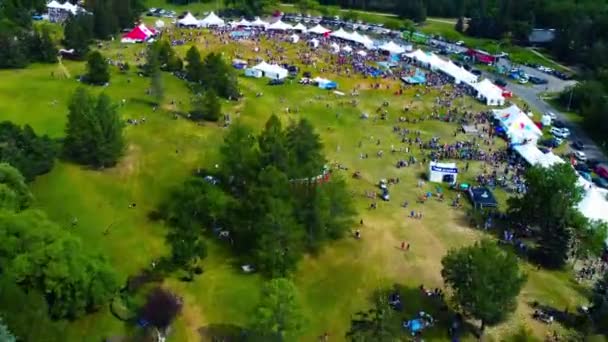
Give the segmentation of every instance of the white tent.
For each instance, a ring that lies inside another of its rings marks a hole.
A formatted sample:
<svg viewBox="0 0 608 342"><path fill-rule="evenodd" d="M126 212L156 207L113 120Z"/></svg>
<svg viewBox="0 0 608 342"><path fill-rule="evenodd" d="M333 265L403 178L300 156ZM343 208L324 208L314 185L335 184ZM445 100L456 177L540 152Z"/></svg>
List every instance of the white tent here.
<svg viewBox="0 0 608 342"><path fill-rule="evenodd" d="M251 22L243 18L240 21L236 22L233 23L232 26L239 27L246 27L253 26L250 24L252 24Z"/></svg>
<svg viewBox="0 0 608 342"><path fill-rule="evenodd" d="M347 40L352 40L352 34L347 32L341 28L339 30L331 33L330 36L333 37L342 39Z"/></svg>
<svg viewBox="0 0 608 342"><path fill-rule="evenodd" d="M165 27L165 23L164 21L159 19L155 22L155 26L157 29L161 29Z"/></svg>
<svg viewBox="0 0 608 342"><path fill-rule="evenodd" d="M326 28L325 28L319 24L308 30L306 31L309 33L318 34L322 35L330 32L332 31Z"/></svg>
<svg viewBox="0 0 608 342"><path fill-rule="evenodd" d="M193 27L199 27L201 26L198 19L197 19L189 12L181 19L177 20L177 24L180 26Z"/></svg>
<svg viewBox="0 0 608 342"><path fill-rule="evenodd" d="M284 31L293 29L294 28L290 25L281 21L282 20L279 20L267 26L267 29L270 30L275 30Z"/></svg>
<svg viewBox="0 0 608 342"><path fill-rule="evenodd" d="M364 50L360 50L356 52L357 54L363 57L366 57L367 56L367 52L363 51Z"/></svg>
<svg viewBox="0 0 608 342"><path fill-rule="evenodd" d="M67 1L61 5L60 3L61 8L72 13L72 14L76 14L80 9L79 6L71 4L69 1Z"/></svg>
<svg viewBox="0 0 608 342"><path fill-rule="evenodd" d="M504 105L505 99L502 94L502 89L495 85L494 83L487 79L484 79L483 81L476 83L470 84L477 92L477 98L482 101L487 105L492 106L500 106Z"/></svg>
<svg viewBox="0 0 608 342"><path fill-rule="evenodd" d="M431 162L429 165L429 174L428 179L430 182L455 184L458 173L458 169L455 163L445 163Z"/></svg>
<svg viewBox="0 0 608 342"><path fill-rule="evenodd" d="M318 47L320 42L319 41L318 39L314 38L309 41L309 45L314 48L317 48Z"/></svg>
<svg viewBox="0 0 608 342"><path fill-rule="evenodd" d="M520 144L529 141L534 143L542 136L542 132L528 116L515 105L505 109L493 110L494 118L499 121L507 136L512 144Z"/></svg>
<svg viewBox="0 0 608 342"><path fill-rule="evenodd" d="M299 42L300 38L297 34L294 34L290 36L290 40L292 43L296 43Z"/></svg>
<svg viewBox="0 0 608 342"><path fill-rule="evenodd" d="M342 51L349 53L350 53L354 50L348 45L346 45L342 47Z"/></svg>
<svg viewBox="0 0 608 342"><path fill-rule="evenodd" d="M538 165L544 167L550 167L556 164L564 163L564 160L552 153L553 152L544 153L534 144L529 143L527 144L517 145L513 147L513 150L519 154L528 164L533 165Z"/></svg>
<svg viewBox="0 0 608 342"><path fill-rule="evenodd" d="M288 75L288 70L278 65L274 64L269 64L265 62L261 62L261 63L253 67L252 69L261 71L265 77L272 79L285 79Z"/></svg>
<svg viewBox="0 0 608 342"><path fill-rule="evenodd" d="M606 200L606 191L591 185L589 187L580 203L578 205L578 210L586 217L593 220L599 220L603 221L608 222L608 203Z"/></svg>
<svg viewBox="0 0 608 342"><path fill-rule="evenodd" d="M200 26L207 27L216 26L220 26L218 27L224 26L225 23L224 20L219 17L213 12L210 12L208 16L201 20L200 21Z"/></svg>
<svg viewBox="0 0 608 342"><path fill-rule="evenodd" d="M250 77L256 78L260 78L263 77L263 72L260 70L252 68L249 68L245 69L245 76Z"/></svg>
<svg viewBox="0 0 608 342"><path fill-rule="evenodd" d="M374 41L371 39L366 35L362 35L360 41L358 42L364 46L364 47L368 49L372 49L374 46Z"/></svg>
<svg viewBox="0 0 608 342"><path fill-rule="evenodd" d="M63 5L58 2L54 0L50 2L46 5L47 8L54 9L62 9L64 8Z"/></svg>
<svg viewBox="0 0 608 342"><path fill-rule="evenodd" d="M379 47L380 50L386 51L392 54L400 54L405 52L406 50L404 47L397 44L392 41L389 42L384 44Z"/></svg>
<svg viewBox="0 0 608 342"><path fill-rule="evenodd" d="M308 30L307 29L302 23L300 23L296 24L293 28L296 32L297 31L304 33Z"/></svg>
<svg viewBox="0 0 608 342"><path fill-rule="evenodd" d="M269 24L268 23L262 20L258 17L254 18L256 19L249 25L256 27L265 27Z"/></svg>

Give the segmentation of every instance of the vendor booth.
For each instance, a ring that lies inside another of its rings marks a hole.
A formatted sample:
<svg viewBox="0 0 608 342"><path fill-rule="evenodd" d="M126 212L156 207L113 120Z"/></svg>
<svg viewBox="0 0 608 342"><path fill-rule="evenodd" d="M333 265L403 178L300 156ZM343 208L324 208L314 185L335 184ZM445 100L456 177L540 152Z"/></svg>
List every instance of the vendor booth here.
<svg viewBox="0 0 608 342"><path fill-rule="evenodd" d="M294 34L290 36L290 39L291 43L298 43L300 39L300 37L296 34Z"/></svg>
<svg viewBox="0 0 608 342"><path fill-rule="evenodd" d="M428 178L430 182L442 183L455 184L457 177L458 173L458 169L455 163L445 163L431 162L429 166L429 174Z"/></svg>
<svg viewBox="0 0 608 342"><path fill-rule="evenodd" d="M184 27L189 27L191 28L196 27L200 27L201 25L198 19L197 19L189 12L181 19L177 20L177 26Z"/></svg>
<svg viewBox="0 0 608 342"><path fill-rule="evenodd" d="M248 68L246 69L245 70L245 75L246 77L259 78L263 77L263 72L260 70L252 68Z"/></svg>
<svg viewBox="0 0 608 342"><path fill-rule="evenodd" d="M312 81L318 85L318 87L322 89L333 90L337 88L337 83L333 81L326 79L318 77Z"/></svg>
<svg viewBox="0 0 608 342"><path fill-rule="evenodd" d="M259 71L263 73L263 76L268 78L277 80L281 79L285 79L288 75L288 70L278 65L274 64L269 64L265 62L261 62L261 63L251 68Z"/></svg>
<svg viewBox="0 0 608 342"><path fill-rule="evenodd" d="M472 201L473 205L476 209L493 208L497 208L498 204L492 192L488 188L484 187L471 187L468 191L469 197Z"/></svg>
<svg viewBox="0 0 608 342"><path fill-rule="evenodd" d="M208 16L203 19L199 22L200 26L205 27L220 27L224 26L224 20L220 18L213 12L210 12Z"/></svg>
<svg viewBox="0 0 608 342"><path fill-rule="evenodd" d="M511 144L523 144L527 142L531 142L535 143L542 136L542 132L538 126L528 117L528 115L521 110L515 105L514 105L505 109L493 110L494 117L498 122L500 126L504 131Z"/></svg>

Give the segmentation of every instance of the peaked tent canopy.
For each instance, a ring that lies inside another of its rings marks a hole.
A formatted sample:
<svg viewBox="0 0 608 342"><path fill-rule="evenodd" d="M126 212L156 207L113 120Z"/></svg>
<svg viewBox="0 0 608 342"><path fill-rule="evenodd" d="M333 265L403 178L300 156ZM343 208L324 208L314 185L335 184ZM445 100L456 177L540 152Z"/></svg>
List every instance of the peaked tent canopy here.
<svg viewBox="0 0 608 342"><path fill-rule="evenodd" d="M294 28L290 25L281 21L282 20L279 20L267 26L267 29L271 30L275 30L284 31L293 29Z"/></svg>
<svg viewBox="0 0 608 342"><path fill-rule="evenodd" d="M177 20L177 24L180 26L193 27L200 27L200 25L199 20L194 17L189 11L182 19Z"/></svg>
<svg viewBox="0 0 608 342"><path fill-rule="evenodd" d="M353 51L353 49L348 45L346 45L342 47L342 51L349 53Z"/></svg>
<svg viewBox="0 0 608 342"><path fill-rule="evenodd" d="M307 31L309 33L318 34L322 35L330 32L332 31L326 28L325 28L319 24L317 24L317 25Z"/></svg>
<svg viewBox="0 0 608 342"><path fill-rule="evenodd" d="M215 26L224 26L225 23L224 20L217 16L214 12L210 12L208 16L203 19L199 22L200 26L206 27Z"/></svg>
<svg viewBox="0 0 608 342"><path fill-rule="evenodd" d="M386 51L392 54L400 54L405 52L406 51L405 47L401 46L397 44L392 41L389 42L384 44L379 47L380 50Z"/></svg>
<svg viewBox="0 0 608 342"><path fill-rule="evenodd" d="M530 118L522 111L516 105L512 105L511 107L499 110L493 110L494 118L499 121L511 143L514 144L520 144L529 141L535 142L542 136L542 132Z"/></svg>
<svg viewBox="0 0 608 342"><path fill-rule="evenodd" d="M258 17L256 17L254 21L250 23L250 26L259 27L265 27L269 24L268 23L262 20Z"/></svg>
<svg viewBox="0 0 608 342"><path fill-rule="evenodd" d="M480 82L471 84L471 85L477 92L477 99L484 101L488 105L504 105L505 100L502 94L502 89L497 86L488 79L485 79Z"/></svg>
<svg viewBox="0 0 608 342"><path fill-rule="evenodd" d="M300 39L300 37L296 34L294 34L290 36L290 41L293 43L297 43Z"/></svg>
<svg viewBox="0 0 608 342"><path fill-rule="evenodd" d="M297 31L303 32L303 33L307 31L307 28L301 23L296 24L293 28L293 29Z"/></svg>
<svg viewBox="0 0 608 342"><path fill-rule="evenodd" d="M147 27L142 23L134 28L129 32L122 36L121 42L126 43L130 43L143 42L154 36L156 33L156 31Z"/></svg>
<svg viewBox="0 0 608 342"><path fill-rule="evenodd" d="M248 27L252 26L252 23L249 21L243 18L239 21L234 23L234 26L241 27Z"/></svg>
<svg viewBox="0 0 608 342"><path fill-rule="evenodd" d="M46 5L47 8L58 9L62 9L64 8L63 5L58 2L54 0L50 2Z"/></svg>

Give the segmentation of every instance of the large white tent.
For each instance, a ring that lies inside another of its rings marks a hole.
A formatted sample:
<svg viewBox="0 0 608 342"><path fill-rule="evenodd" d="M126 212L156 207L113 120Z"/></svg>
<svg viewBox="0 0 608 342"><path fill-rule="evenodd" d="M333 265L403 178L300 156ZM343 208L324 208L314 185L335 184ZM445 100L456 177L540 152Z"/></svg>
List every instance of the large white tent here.
<svg viewBox="0 0 608 342"><path fill-rule="evenodd" d="M243 18L240 21L232 23L232 26L237 27L250 27L252 23L249 21Z"/></svg>
<svg viewBox="0 0 608 342"><path fill-rule="evenodd" d="M598 188L592 185L586 192L582 200L578 205L579 211L586 217L590 219L595 220L608 221L608 201L606 201L606 191Z"/></svg>
<svg viewBox="0 0 608 342"><path fill-rule="evenodd" d="M262 20L258 17L256 17L254 21L250 23L250 26L257 27L265 27L269 24L268 23Z"/></svg>
<svg viewBox="0 0 608 342"><path fill-rule="evenodd" d="M335 31L330 34L331 37L338 38L346 40L352 40L352 35L341 28L339 30Z"/></svg>
<svg viewBox="0 0 608 342"><path fill-rule="evenodd" d="M419 49L405 55L415 60L432 70L438 70L450 76L454 79L455 83L459 83L463 82L472 86L478 81L478 77L463 68L456 65L451 61L444 60L432 53L426 53ZM497 100L494 96L492 100ZM504 104L504 97L503 102Z"/></svg>
<svg viewBox="0 0 608 342"><path fill-rule="evenodd" d="M53 0L47 4L46 7L52 9L63 9L63 5L58 2L54 0Z"/></svg>
<svg viewBox="0 0 608 342"><path fill-rule="evenodd" d="M200 27L201 25L198 19L197 19L189 12L181 19L177 20L177 24L180 26L191 27Z"/></svg>
<svg viewBox="0 0 608 342"><path fill-rule="evenodd" d="M293 28L296 32L297 31L304 33L308 30L307 29L302 23L300 23L296 24Z"/></svg>
<svg viewBox="0 0 608 342"><path fill-rule="evenodd" d="M529 143L527 144L517 145L513 147L513 150L519 154L525 161L531 165L538 165L544 167L550 167L556 164L560 164L565 163L563 159L551 152L544 153L534 144Z"/></svg>
<svg viewBox="0 0 608 342"><path fill-rule="evenodd" d="M512 144L521 144L526 142L530 142L534 143L542 136L542 132L528 116L528 115L519 109L516 105L513 105L505 109L493 110L494 118L497 119L504 130L507 136Z"/></svg>
<svg viewBox="0 0 608 342"><path fill-rule="evenodd" d="M326 28L325 28L319 24L315 26L314 27L307 30L308 33L318 34L322 35L330 32L332 31Z"/></svg>
<svg viewBox="0 0 608 342"><path fill-rule="evenodd" d="M397 44L392 41L386 43L379 46L379 50L386 51L392 54L401 54L406 52L406 48L402 46Z"/></svg>
<svg viewBox="0 0 608 342"><path fill-rule="evenodd" d="M224 26L225 23L224 20L219 17L213 12L210 12L208 16L201 20L200 21L200 26L205 27L220 26L218 27Z"/></svg>
<svg viewBox="0 0 608 342"><path fill-rule="evenodd" d="M294 28L289 24L282 22L284 21L279 20L267 26L267 29L270 30L277 30L282 31L291 30Z"/></svg>
<svg viewBox="0 0 608 342"><path fill-rule="evenodd" d="M272 79L285 79L288 75L288 70L278 65L274 64L269 64L265 62L261 62L261 63L253 67L252 69L261 71L265 77Z"/></svg>
<svg viewBox="0 0 608 342"><path fill-rule="evenodd" d="M476 97L487 105L490 106L500 106L504 105L505 99L502 93L502 89L489 80L485 79L480 82L470 84L476 91L477 93Z"/></svg>

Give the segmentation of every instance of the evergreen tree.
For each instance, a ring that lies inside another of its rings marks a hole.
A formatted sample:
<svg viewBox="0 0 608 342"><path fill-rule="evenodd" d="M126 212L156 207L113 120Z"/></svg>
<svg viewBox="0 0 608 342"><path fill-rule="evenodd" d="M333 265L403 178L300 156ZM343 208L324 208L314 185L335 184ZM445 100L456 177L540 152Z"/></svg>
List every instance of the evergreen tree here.
<svg viewBox="0 0 608 342"><path fill-rule="evenodd" d="M36 176L44 174L50 171L53 167L56 154L56 144L47 136L37 136L31 127L26 125L22 128L10 122L7 121L0 123L0 160L7 162L19 170L28 181L32 181Z"/></svg>
<svg viewBox="0 0 608 342"><path fill-rule="evenodd" d="M45 63L57 63L57 53L58 51L50 35L49 29L45 27L39 35L39 41L40 43L38 47L39 49L39 61Z"/></svg>
<svg viewBox="0 0 608 342"><path fill-rule="evenodd" d="M288 176L291 178L309 178L317 176L321 173L326 162L322 154L322 145L320 141L319 135L314 132L314 128L309 121L302 118L299 122L291 124L287 129L287 142L290 158Z"/></svg>
<svg viewBox="0 0 608 342"><path fill-rule="evenodd" d="M86 82L91 84L98 85L102 85L108 83L110 79L109 65L99 51L94 51L89 54L87 61L87 73L85 77Z"/></svg>
<svg viewBox="0 0 608 342"><path fill-rule="evenodd" d="M298 293L294 284L289 280L285 278L277 278L271 280L265 284L262 293L261 300L252 317L254 317L253 330L270 341L292 341L297 340L302 330L304 323L304 318Z"/></svg>
<svg viewBox="0 0 608 342"><path fill-rule="evenodd" d="M0 68L24 68L29 62L27 45L27 41L25 37L21 32L15 31L2 31L2 27L0 27Z"/></svg>
<svg viewBox="0 0 608 342"><path fill-rule="evenodd" d="M124 143L122 133L123 125L116 111L116 106L112 105L108 96L102 93L96 101L84 88L78 88L71 101L69 107L68 122L66 128L66 136L64 140L64 154L69 158L79 163L99 167L113 166L122 154Z"/></svg>
<svg viewBox="0 0 608 342"><path fill-rule="evenodd" d="M17 169L6 163L0 163L0 209L5 209L16 212L28 208L33 200L33 196L30 191L30 190L25 181L25 179Z"/></svg>
<svg viewBox="0 0 608 342"><path fill-rule="evenodd" d="M461 33L464 33L465 29L464 28L464 19L463 17L459 17L457 21L455 26L455 30Z"/></svg>
<svg viewBox="0 0 608 342"><path fill-rule="evenodd" d="M192 46L187 52L186 57L186 78L191 82L197 83L201 81L202 75L202 68L201 55L196 47Z"/></svg>
<svg viewBox="0 0 608 342"><path fill-rule="evenodd" d="M117 107L111 101L109 96L102 93L97 99L95 110L95 114L100 131L97 137L96 136L98 149L94 158L93 164L96 166L106 167L115 165L122 154L124 149L123 127L124 125L117 112Z"/></svg>
<svg viewBox="0 0 608 342"><path fill-rule="evenodd" d="M114 33L119 31L118 21L116 16L113 12L112 5L110 0L95 0L93 7L94 19L93 32L96 38L101 39L107 39ZM127 2L129 0L122 0Z"/></svg>
<svg viewBox="0 0 608 342"><path fill-rule="evenodd" d="M398 326L394 324L395 311L389 306L384 296L376 298L373 308L366 311L360 311L355 314L355 318L351 319L351 327L345 336L349 341L366 342L386 342L395 341L400 333Z"/></svg>
<svg viewBox="0 0 608 342"><path fill-rule="evenodd" d="M218 95L223 98L229 98L236 99L239 95L236 75L233 70L222 58L220 54L210 53L205 58L201 66L200 83L205 90L211 89Z"/></svg>
<svg viewBox="0 0 608 342"><path fill-rule="evenodd" d="M74 16L70 16L66 21L64 25L64 46L68 49L74 49L75 55L84 58L89 53L89 44L91 43L93 35L93 18L91 15L83 14Z"/></svg>
<svg viewBox="0 0 608 342"><path fill-rule="evenodd" d="M219 120L221 115L221 104L215 92L211 88L211 90L206 91L203 97L203 109L204 107L203 118L204 120L209 121L215 122Z"/></svg>

